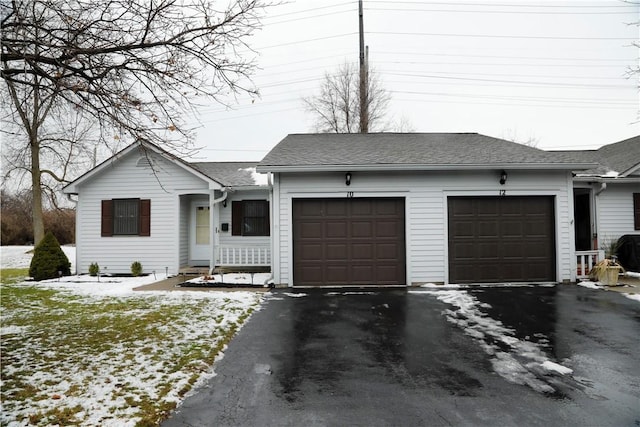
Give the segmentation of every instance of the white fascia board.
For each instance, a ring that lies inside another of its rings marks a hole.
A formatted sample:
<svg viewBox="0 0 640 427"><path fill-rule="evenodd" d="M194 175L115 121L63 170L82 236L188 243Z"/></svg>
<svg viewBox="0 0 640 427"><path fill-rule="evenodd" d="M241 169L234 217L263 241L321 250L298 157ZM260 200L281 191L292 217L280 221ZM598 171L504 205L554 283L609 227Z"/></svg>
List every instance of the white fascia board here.
<svg viewBox="0 0 640 427"><path fill-rule="evenodd" d="M258 165L256 169L259 173L270 172L317 172L358 171L433 171L456 170L478 170L495 169L518 170L586 170L597 166L597 164L591 163L494 163L490 164L386 164L364 165L308 165L278 166Z"/></svg>
<svg viewBox="0 0 640 427"><path fill-rule="evenodd" d="M608 177L610 178L599 176L577 176L573 178L574 182L592 182L612 184L636 183L640 183L640 177L614 177L616 178Z"/></svg>

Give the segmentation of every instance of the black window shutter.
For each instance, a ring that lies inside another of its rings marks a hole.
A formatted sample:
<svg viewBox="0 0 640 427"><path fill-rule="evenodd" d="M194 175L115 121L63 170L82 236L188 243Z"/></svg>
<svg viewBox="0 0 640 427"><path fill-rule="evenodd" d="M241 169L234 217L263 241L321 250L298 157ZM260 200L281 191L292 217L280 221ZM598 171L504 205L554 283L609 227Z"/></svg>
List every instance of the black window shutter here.
<svg viewBox="0 0 640 427"><path fill-rule="evenodd" d="M112 200L102 200L101 205L101 237L111 237L113 234L113 205Z"/></svg>
<svg viewBox="0 0 640 427"><path fill-rule="evenodd" d="M242 235L243 217L243 205L242 201L232 201L232 235L237 236Z"/></svg>
<svg viewBox="0 0 640 427"><path fill-rule="evenodd" d="M141 199L140 202L140 221L139 236L150 236L150 218L151 214L150 205L151 200L147 199Z"/></svg>
<svg viewBox="0 0 640 427"><path fill-rule="evenodd" d="M634 193L633 195L634 207L634 230L640 230L640 193Z"/></svg>

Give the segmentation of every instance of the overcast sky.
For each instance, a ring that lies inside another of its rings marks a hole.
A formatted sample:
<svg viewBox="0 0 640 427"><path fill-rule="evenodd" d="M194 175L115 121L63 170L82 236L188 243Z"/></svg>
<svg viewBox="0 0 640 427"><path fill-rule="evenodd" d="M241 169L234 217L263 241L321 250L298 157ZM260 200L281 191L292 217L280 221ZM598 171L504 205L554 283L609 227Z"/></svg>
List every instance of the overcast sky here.
<svg viewBox="0 0 640 427"><path fill-rule="evenodd" d="M541 149L592 149L640 134L639 115L638 75L628 78L627 69L638 66L640 49L630 45L640 39L639 32L640 6L620 1L480 1L375 1L364 0L365 43L369 46L369 62L391 95L390 120L408 122L414 132L473 132L520 141L535 140ZM317 93L326 72L336 72L343 62L358 63L358 0L299 0L269 9L262 29L249 42L258 54L259 70L253 79L262 96L253 101L248 97L240 97L232 110L213 104L202 108L197 143L204 147L197 159L210 161L259 160L287 134L313 132L313 118L305 112L300 98Z"/></svg>

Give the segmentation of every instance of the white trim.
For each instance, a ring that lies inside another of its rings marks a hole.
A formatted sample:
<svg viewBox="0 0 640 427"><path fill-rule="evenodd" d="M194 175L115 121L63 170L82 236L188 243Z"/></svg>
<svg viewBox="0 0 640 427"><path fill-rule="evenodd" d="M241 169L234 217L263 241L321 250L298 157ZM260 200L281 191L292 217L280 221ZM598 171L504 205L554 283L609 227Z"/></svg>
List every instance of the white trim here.
<svg viewBox="0 0 640 427"><path fill-rule="evenodd" d="M516 190L504 189L508 191L504 197L523 196L554 196L554 214L555 240L554 244L555 250L555 280L559 283L561 264L561 253L559 246L561 240L560 231L559 207L558 203L562 192L554 190ZM448 242L448 197L501 197L496 191L486 190L444 190L443 193L444 237L443 241L445 258L444 273L445 271L444 282L445 286L450 284Z"/></svg>
<svg viewBox="0 0 640 427"><path fill-rule="evenodd" d="M288 246L289 250L288 261L289 282L288 287L294 287L295 280L293 259L294 255L293 244L293 199L307 198L338 199L346 199L346 191L334 192L312 192L314 191L304 192L297 191L295 192L286 192L288 207L287 221L288 225ZM381 191L363 191L359 190L354 192L353 198L403 198L405 201L404 205L405 211L405 278L406 284L402 287L407 287L411 286L410 268L409 249L407 235L410 229L407 219L407 201L410 191L391 191L387 192ZM279 275L280 266L277 269Z"/></svg>

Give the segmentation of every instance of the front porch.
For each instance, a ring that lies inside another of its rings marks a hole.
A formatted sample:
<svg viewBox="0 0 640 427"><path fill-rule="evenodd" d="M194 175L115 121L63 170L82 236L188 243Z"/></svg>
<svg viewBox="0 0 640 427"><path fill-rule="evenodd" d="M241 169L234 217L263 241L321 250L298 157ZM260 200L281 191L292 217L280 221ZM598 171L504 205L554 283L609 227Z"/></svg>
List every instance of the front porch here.
<svg viewBox="0 0 640 427"><path fill-rule="evenodd" d="M271 250L270 245L253 245L249 246L239 245L220 245L214 249L215 257L215 265L211 267L206 265L189 265L181 266L179 273L184 274L206 275L219 272L271 272Z"/></svg>
<svg viewBox="0 0 640 427"><path fill-rule="evenodd" d="M605 258L605 254L603 250L590 250L586 251L576 251L577 263L577 270L576 279L587 279L591 270L597 263Z"/></svg>

